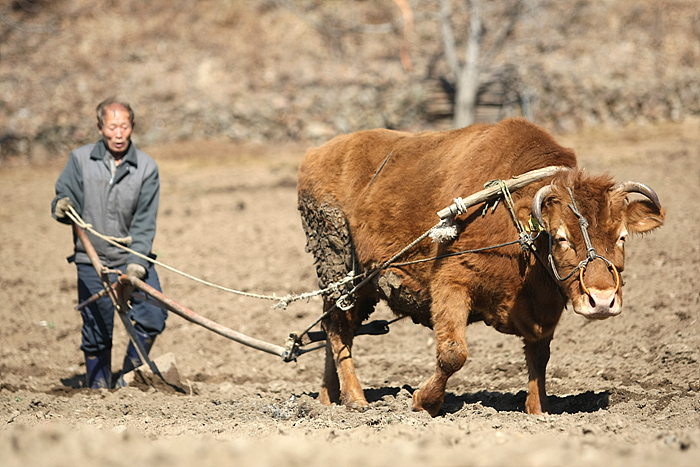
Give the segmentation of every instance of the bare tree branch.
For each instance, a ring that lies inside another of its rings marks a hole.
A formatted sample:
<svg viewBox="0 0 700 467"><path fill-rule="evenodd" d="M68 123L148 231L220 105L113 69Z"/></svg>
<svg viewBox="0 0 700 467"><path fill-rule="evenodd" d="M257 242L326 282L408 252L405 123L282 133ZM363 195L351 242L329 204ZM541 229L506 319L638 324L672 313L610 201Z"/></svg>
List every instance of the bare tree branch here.
<svg viewBox="0 0 700 467"><path fill-rule="evenodd" d="M42 25L36 24L32 24L21 21L15 21L3 12L0 12L0 22L12 29L18 30L24 32L38 34L54 34L57 30L56 20L52 20L50 23Z"/></svg>
<svg viewBox="0 0 700 467"><path fill-rule="evenodd" d="M31 13L35 13L39 12L41 8L38 4L34 4L30 1L26 0L16 0L16 4L20 7L27 12Z"/></svg>
<svg viewBox="0 0 700 467"><path fill-rule="evenodd" d="M521 16L524 6L524 0L517 0L511 9L507 12L507 24L502 28L486 54L485 53L482 61L484 68L488 68L502 48L505 41L512 33L517 22Z"/></svg>
<svg viewBox="0 0 700 467"><path fill-rule="evenodd" d="M403 27L404 23L403 18L398 18L393 21L379 24L357 24L351 25L333 26L323 22L314 20L304 11L297 7L293 1L289 0L280 0L280 3L286 8L311 25L314 29L327 36L338 38L348 34L385 34L397 31Z"/></svg>
<svg viewBox="0 0 700 467"><path fill-rule="evenodd" d="M406 72L410 72L412 69L412 63L410 57L409 51L410 37L412 33L413 25L413 15L411 7L406 0L393 0L401 10L403 18L404 28L403 38L400 52L400 56L403 67Z"/></svg>
<svg viewBox="0 0 700 467"><path fill-rule="evenodd" d="M446 59L451 70L456 80L461 73L461 67L457 58L456 52L454 35L452 26L451 17L452 12L450 0L440 0L440 20L442 32L443 44Z"/></svg>

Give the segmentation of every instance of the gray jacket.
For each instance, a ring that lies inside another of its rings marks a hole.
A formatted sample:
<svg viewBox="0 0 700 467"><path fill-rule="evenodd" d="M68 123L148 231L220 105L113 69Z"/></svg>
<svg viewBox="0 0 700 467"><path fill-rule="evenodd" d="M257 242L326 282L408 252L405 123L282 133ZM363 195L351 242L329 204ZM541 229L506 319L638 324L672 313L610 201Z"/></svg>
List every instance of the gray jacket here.
<svg viewBox="0 0 700 467"><path fill-rule="evenodd" d="M56 196L52 202L51 210L53 218L58 199L69 197L79 215L97 231L105 235L116 237L133 237L129 248L144 255L150 255L155 234L160 188L158 166L154 160L131 143L112 180L111 171L105 158L107 150L104 141L93 144L88 144L73 151L55 185ZM147 261L110 244L90 234L91 240L103 264L108 267L137 262L147 268ZM74 234L75 253L68 261L91 264L82 244ZM56 220L70 224L68 218Z"/></svg>

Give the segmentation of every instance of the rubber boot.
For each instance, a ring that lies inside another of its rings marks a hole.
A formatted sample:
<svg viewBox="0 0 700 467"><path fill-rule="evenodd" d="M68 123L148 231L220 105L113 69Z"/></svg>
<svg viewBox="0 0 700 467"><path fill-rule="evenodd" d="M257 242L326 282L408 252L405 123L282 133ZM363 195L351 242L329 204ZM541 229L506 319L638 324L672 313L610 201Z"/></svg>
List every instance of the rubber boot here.
<svg viewBox="0 0 700 467"><path fill-rule="evenodd" d="M143 363L140 358L137 350L132 341L130 341L128 345L121 373L116 383L116 387L124 387L126 384L123 379L123 375L142 365ZM148 355L155 341L155 337L150 337L149 335L138 330L135 330L136 335Z"/></svg>
<svg viewBox="0 0 700 467"><path fill-rule="evenodd" d="M111 368L111 349L96 353L85 353L86 371L86 384L88 388L95 389L105 388L109 389L110 387L112 375Z"/></svg>

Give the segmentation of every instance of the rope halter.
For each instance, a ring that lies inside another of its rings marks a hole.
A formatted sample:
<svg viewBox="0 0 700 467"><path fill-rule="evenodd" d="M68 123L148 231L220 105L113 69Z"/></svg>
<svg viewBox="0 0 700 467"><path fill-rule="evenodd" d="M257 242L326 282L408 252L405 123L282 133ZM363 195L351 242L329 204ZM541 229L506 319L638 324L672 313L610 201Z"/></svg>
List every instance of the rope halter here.
<svg viewBox="0 0 700 467"><path fill-rule="evenodd" d="M579 273L579 281L584 292L591 297L591 293L585 284L584 279L585 270L589 263L595 259L599 259L605 262L612 274L615 280L615 286L614 295L620 290L621 282L619 272L612 262L606 258L598 254L593 246L588 232L589 222L580 212L577 205L572 191L570 187L566 187L571 199L572 203L568 203L568 207L572 210L573 214L577 217L586 249L586 258L580 262L577 266L564 277L560 275L553 258L552 237L550 233L549 240L549 249L548 260L556 279L560 281L565 281L577 272Z"/></svg>

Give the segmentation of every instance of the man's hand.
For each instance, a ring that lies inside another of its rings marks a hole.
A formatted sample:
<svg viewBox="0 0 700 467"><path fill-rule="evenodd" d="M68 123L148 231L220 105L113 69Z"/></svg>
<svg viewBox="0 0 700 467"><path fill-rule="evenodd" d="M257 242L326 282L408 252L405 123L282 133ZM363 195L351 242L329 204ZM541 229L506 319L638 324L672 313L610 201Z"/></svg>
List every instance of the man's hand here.
<svg viewBox="0 0 700 467"><path fill-rule="evenodd" d="M145 267L139 264L135 263L131 263L127 265L126 274L137 278L141 280L145 277L147 272Z"/></svg>
<svg viewBox="0 0 700 467"><path fill-rule="evenodd" d="M59 199L56 204L54 213L57 219L62 219L66 217L66 213L70 211L70 209L73 205L69 197L64 197L66 198Z"/></svg>
<svg viewBox="0 0 700 467"><path fill-rule="evenodd" d="M127 276L136 278L142 281L147 272L145 267L139 264L135 263L129 263L126 268L126 274ZM129 280L119 281L122 287L121 296L125 302L132 299L132 295L135 289L135 285ZM122 303L125 305L127 303Z"/></svg>

